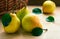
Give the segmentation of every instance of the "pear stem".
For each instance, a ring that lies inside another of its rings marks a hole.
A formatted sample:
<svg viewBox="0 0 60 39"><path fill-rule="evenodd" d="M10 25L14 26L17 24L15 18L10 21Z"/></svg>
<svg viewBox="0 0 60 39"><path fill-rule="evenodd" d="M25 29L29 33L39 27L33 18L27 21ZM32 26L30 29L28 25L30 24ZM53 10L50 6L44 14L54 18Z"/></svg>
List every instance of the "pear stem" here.
<svg viewBox="0 0 60 39"><path fill-rule="evenodd" d="M15 8L18 6L14 5L12 9L12 13L15 13Z"/></svg>
<svg viewBox="0 0 60 39"><path fill-rule="evenodd" d="M48 31L48 29L43 29L44 31Z"/></svg>

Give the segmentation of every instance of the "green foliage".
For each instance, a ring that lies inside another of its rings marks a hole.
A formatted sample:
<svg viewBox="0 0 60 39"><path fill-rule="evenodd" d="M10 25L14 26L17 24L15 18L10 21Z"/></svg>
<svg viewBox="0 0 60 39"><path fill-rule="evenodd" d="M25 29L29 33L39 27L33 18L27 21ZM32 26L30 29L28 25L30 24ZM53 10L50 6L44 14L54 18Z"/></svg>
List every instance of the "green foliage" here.
<svg viewBox="0 0 60 39"><path fill-rule="evenodd" d="M4 27L8 26L11 21L11 17L10 14L7 13L3 15L2 18L2 23L4 26Z"/></svg>
<svg viewBox="0 0 60 39"><path fill-rule="evenodd" d="M54 17L50 16L46 18L46 21L49 22L54 22Z"/></svg>
<svg viewBox="0 0 60 39"><path fill-rule="evenodd" d="M43 30L41 28L37 27L33 29L31 33L32 33L33 36L40 36L42 34Z"/></svg>
<svg viewBox="0 0 60 39"><path fill-rule="evenodd" d="M31 11L36 14L41 14L42 13L41 9L37 8L35 8Z"/></svg>

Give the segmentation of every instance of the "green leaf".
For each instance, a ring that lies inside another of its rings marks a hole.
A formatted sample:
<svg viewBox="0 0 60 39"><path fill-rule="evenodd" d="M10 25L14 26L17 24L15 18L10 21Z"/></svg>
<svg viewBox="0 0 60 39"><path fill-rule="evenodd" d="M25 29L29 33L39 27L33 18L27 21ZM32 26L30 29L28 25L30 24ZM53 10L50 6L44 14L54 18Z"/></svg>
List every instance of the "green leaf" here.
<svg viewBox="0 0 60 39"><path fill-rule="evenodd" d="M3 15L2 18L2 23L4 26L4 27L8 26L11 21L11 17L10 14L7 13Z"/></svg>
<svg viewBox="0 0 60 39"><path fill-rule="evenodd" d="M33 36L40 36L42 34L43 30L41 28L37 27L33 29L31 33L32 33Z"/></svg>
<svg viewBox="0 0 60 39"><path fill-rule="evenodd" d="M42 13L41 9L37 8L35 8L31 11L36 14L41 14Z"/></svg>
<svg viewBox="0 0 60 39"><path fill-rule="evenodd" d="M46 18L46 21L49 22L54 22L54 17L52 16L50 16Z"/></svg>

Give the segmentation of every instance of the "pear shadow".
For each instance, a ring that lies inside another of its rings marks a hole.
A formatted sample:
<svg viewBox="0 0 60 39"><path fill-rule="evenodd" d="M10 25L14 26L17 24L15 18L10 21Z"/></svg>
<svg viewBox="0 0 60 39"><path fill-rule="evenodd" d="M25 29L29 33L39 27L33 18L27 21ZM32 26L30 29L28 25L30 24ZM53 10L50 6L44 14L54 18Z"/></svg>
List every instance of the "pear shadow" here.
<svg viewBox="0 0 60 39"><path fill-rule="evenodd" d="M32 36L31 33L26 31L22 28L22 34L24 37L27 36Z"/></svg>
<svg viewBox="0 0 60 39"><path fill-rule="evenodd" d="M49 15L55 15L52 13L47 13L43 12L43 14L48 16Z"/></svg>
<svg viewBox="0 0 60 39"><path fill-rule="evenodd" d="M33 36L31 32L28 32L23 29L22 30L22 35L25 37L29 37L30 38L31 37L32 38L37 36Z"/></svg>
<svg viewBox="0 0 60 39"><path fill-rule="evenodd" d="M23 37L28 38L35 39L40 38L38 39L42 39L46 32L43 32L42 35L38 36L34 36L30 33L32 32L28 32L24 31L23 33Z"/></svg>

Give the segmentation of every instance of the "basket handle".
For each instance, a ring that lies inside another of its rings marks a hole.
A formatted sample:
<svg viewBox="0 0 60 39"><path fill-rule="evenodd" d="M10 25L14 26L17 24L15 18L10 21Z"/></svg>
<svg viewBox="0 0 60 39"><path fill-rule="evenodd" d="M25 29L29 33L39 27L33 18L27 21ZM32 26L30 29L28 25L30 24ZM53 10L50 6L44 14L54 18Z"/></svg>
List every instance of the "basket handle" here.
<svg viewBox="0 0 60 39"><path fill-rule="evenodd" d="M24 5L25 8L27 6L26 2L22 0L19 1Z"/></svg>
<svg viewBox="0 0 60 39"><path fill-rule="evenodd" d="M22 0L18 0L19 8L20 6L20 1L24 6L22 7L26 7L27 6L26 2ZM12 8L12 12L15 13L16 13L15 10L15 9L17 6L18 5L14 5Z"/></svg>

